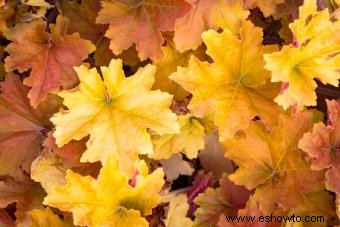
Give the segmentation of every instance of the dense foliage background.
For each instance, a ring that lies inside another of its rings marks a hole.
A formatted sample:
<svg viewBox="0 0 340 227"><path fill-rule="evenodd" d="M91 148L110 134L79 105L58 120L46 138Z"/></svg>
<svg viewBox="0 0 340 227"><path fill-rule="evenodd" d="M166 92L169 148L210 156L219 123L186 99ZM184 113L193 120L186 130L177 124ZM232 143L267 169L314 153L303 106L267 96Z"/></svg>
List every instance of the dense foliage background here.
<svg viewBox="0 0 340 227"><path fill-rule="evenodd" d="M335 0L68 0L0 0L0 226L199 226L339 226L340 207L340 100L339 80L340 76L340 2ZM228 222L226 216L246 216L323 216L324 222Z"/></svg>

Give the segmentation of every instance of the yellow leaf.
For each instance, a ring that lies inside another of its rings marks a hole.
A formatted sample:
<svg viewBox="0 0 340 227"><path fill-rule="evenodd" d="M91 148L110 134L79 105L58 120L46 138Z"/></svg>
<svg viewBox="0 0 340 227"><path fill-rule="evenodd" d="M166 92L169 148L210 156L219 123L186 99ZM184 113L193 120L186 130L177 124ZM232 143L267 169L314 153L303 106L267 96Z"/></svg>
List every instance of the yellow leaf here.
<svg viewBox="0 0 340 227"><path fill-rule="evenodd" d="M64 103L70 110L56 114L51 120L56 126L56 130L54 134L58 146L62 146L73 139L79 140L90 134L90 138L87 144L87 149L81 157L81 162L91 162L100 161L104 164L108 156L112 154L119 160L120 167L127 172L131 173L134 161L137 160L137 152L144 154L151 154L153 151L151 140L147 129L152 129L159 135L179 132L179 126L177 122L177 116L168 108L171 104L172 98L169 94L159 91L149 91L154 81L155 67L150 65L140 69L131 77L125 78L121 60L112 60L109 67L100 67L103 74L104 82L101 78L96 69L89 69L84 66L75 68L81 82L77 88L67 91L60 92L59 95L64 98Z"/></svg>
<svg viewBox="0 0 340 227"><path fill-rule="evenodd" d="M289 25L290 28L294 34L295 39L299 46L305 42L313 38L320 33L332 30L333 24L330 20L330 16L328 10L328 9L323 10L319 12L317 10L317 4L316 0L306 0L303 5L299 9L299 18Z"/></svg>
<svg viewBox="0 0 340 227"><path fill-rule="evenodd" d="M168 159L174 154L181 152L185 154L190 159L196 158L199 150L204 148L204 127L200 124L198 120L191 116L183 115L179 117L180 130L180 134L169 134L161 136L156 135L152 137L152 141L154 146L154 153L149 155L150 158L157 159Z"/></svg>
<svg viewBox="0 0 340 227"><path fill-rule="evenodd" d="M31 220L30 227L72 227L75 226L71 223L66 221L62 221L58 216L59 215L54 214L52 210L50 208L46 208L42 210L38 209L35 209L29 212L28 211Z"/></svg>
<svg viewBox="0 0 340 227"><path fill-rule="evenodd" d="M42 186L45 190L47 193L51 192L51 189L55 186L66 184L65 179L66 170L63 166L63 164L61 160L54 154L45 150L32 162L31 169L31 179L32 179L37 182L40 182Z"/></svg>
<svg viewBox="0 0 340 227"><path fill-rule="evenodd" d="M84 177L68 169L66 176L66 185L56 187L45 197L44 204L58 208L64 211L73 212L74 225L83 225L96 227L99 226L148 226L148 222L141 216L152 214L152 210L161 200L159 193L164 183L164 174L161 168L148 175L148 169L144 161L140 161L138 165L138 173L136 179L136 183L134 187L129 185L129 179L119 171L117 161L111 156L101 170L97 180L89 176Z"/></svg>
<svg viewBox="0 0 340 227"><path fill-rule="evenodd" d="M266 62L265 68L272 71L272 82L284 82L282 90L275 100L275 101L286 109L292 106L300 110L305 106L312 106L316 105L316 95L315 90L317 85L314 79L317 79L324 84L330 84L334 86L338 86L340 77L340 57L339 53L340 49L340 23L330 21L330 17L327 9L319 12L318 13L315 0L306 0L304 5L300 9L300 17L291 24L289 26L293 33L294 37L294 45L285 45L280 52L264 55Z"/></svg>
<svg viewBox="0 0 340 227"><path fill-rule="evenodd" d="M165 226L168 227L182 227L180 226L187 227L192 227L193 223L190 218L186 217L189 207L186 194L180 194L173 198L170 202L169 209L167 215L167 217L165 221Z"/></svg>
<svg viewBox="0 0 340 227"><path fill-rule="evenodd" d="M206 32L202 35L204 42L207 46L207 53L213 58L213 63L203 62L194 57L191 57L188 68L179 67L176 73L173 74L169 77L181 85L188 91L194 95L189 106L194 115L201 117L210 113L215 113L214 121L220 130L220 140L230 138L239 130L246 129L253 117L258 116L270 126L276 125L277 115L279 109L268 95L263 93L263 89L272 85L265 82L271 77L269 71L263 69L264 64L263 53L268 53L276 49L274 46L262 46L262 29L255 27L250 21L245 21L240 30L240 38L232 34L229 30L225 30L221 33L211 30Z"/></svg>

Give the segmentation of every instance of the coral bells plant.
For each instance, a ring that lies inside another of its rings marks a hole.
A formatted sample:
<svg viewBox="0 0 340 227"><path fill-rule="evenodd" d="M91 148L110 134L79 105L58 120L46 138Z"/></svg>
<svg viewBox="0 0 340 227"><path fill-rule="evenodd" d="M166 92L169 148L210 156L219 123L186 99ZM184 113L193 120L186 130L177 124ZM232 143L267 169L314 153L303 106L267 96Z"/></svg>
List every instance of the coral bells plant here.
<svg viewBox="0 0 340 227"><path fill-rule="evenodd" d="M78 226L101 227L152 227L313 226L336 226L340 224L340 1L315 0L115 0L0 0L0 227L64 227Z"/></svg>

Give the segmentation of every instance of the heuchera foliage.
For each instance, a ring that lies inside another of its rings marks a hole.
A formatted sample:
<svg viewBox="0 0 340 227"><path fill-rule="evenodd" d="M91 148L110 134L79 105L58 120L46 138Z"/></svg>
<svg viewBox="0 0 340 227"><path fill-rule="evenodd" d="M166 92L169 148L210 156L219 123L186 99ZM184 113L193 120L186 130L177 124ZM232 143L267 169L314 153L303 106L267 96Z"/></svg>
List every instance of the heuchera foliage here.
<svg viewBox="0 0 340 227"><path fill-rule="evenodd" d="M0 0L0 227L69 227L78 226L101 227L165 227L300 226L340 226L340 23L340 0L327 0ZM246 215L258 218L262 216L300 216L302 221L297 223L285 221L253 222L249 219L228 221L225 216L242 217ZM323 217L319 222L302 222L306 216Z"/></svg>

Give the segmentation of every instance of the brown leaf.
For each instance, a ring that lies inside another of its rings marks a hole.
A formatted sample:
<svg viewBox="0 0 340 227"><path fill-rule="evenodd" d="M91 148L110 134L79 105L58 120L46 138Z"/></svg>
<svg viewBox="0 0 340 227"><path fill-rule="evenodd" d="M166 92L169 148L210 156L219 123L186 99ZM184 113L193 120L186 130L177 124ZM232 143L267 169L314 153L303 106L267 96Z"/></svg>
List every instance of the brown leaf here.
<svg viewBox="0 0 340 227"><path fill-rule="evenodd" d="M216 131L212 133L211 133L205 137L205 149L199 153L198 157L205 171L209 173L210 172L212 173L215 179L219 179L225 171L227 173L232 173L234 170L234 166L232 162L228 159L224 157L225 149L222 144L220 144L218 137L218 132Z"/></svg>

